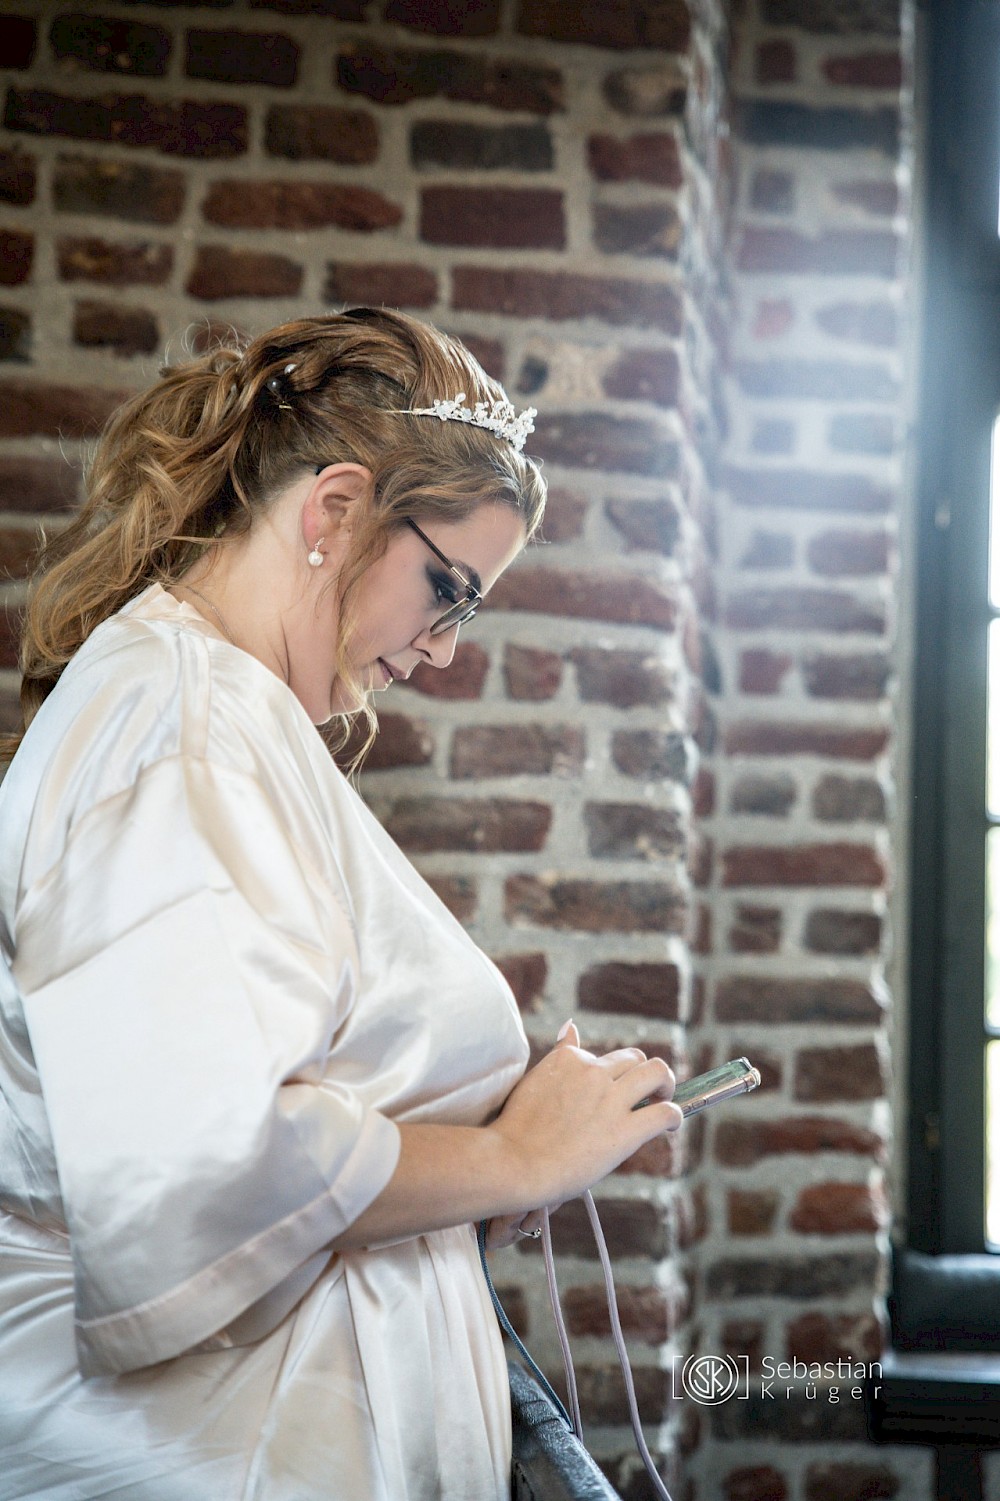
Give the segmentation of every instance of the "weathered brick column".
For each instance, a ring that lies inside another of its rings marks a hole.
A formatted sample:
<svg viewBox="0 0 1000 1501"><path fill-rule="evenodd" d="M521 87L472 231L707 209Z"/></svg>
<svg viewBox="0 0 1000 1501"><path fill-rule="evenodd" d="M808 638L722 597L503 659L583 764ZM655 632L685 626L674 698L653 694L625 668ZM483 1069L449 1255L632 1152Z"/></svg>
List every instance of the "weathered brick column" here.
<svg viewBox="0 0 1000 1501"><path fill-rule="evenodd" d="M694 804L708 810L709 780L695 778L699 752L712 750L715 719L702 691L704 627L714 614L712 478L719 418L716 298L728 180L723 158L725 30L720 0L608 4L593 0L255 0L255 4L66 6L22 0L0 15L3 109L0 157L0 563L13 577L0 596L15 609L39 524L57 526L75 500L81 441L126 392L146 382L189 324L258 331L282 319L361 300L403 306L463 336L518 401L542 411L532 449L544 459L553 489L544 538L498 587L446 676L429 673L394 691L362 789L448 902L510 976L539 1050L571 1013L594 1048L635 1040L687 1067L687 1033L703 1004L690 953L708 946L709 851L694 825ZM710 1186L687 1187L703 1133L649 1147L600 1190L645 1417L670 1466L681 1428L665 1365L668 1349L687 1350L691 1304L684 1259L705 1228ZM575 1205L554 1222L592 1446L629 1497L642 1497L593 1249ZM556 1365L538 1258L529 1249L498 1257L497 1273L534 1348ZM13 632L0 632L0 713L13 721Z"/></svg>
<svg viewBox="0 0 1000 1501"><path fill-rule="evenodd" d="M749 1358L751 1399L705 1411L702 1448L690 1467L700 1496L735 1501L846 1501L875 1494L920 1499L932 1494L929 1451L871 1448L852 1372L879 1356L884 1332L893 1119L893 986L901 977L889 917L902 837L894 797L906 743L896 717L908 654L895 606L909 518L906 445L914 293L910 260L911 19L908 6L891 0L748 0L734 24L734 162L738 191L731 244L731 343L726 395L731 420L720 503L719 735L713 812L705 824L717 850L709 898L714 928L705 1034L719 1059L746 1051L763 1067L765 1089L707 1122L706 1190L709 1231L698 1254L700 1350ZM762 1385L774 1363L799 1360L823 1380L793 1373Z"/></svg>

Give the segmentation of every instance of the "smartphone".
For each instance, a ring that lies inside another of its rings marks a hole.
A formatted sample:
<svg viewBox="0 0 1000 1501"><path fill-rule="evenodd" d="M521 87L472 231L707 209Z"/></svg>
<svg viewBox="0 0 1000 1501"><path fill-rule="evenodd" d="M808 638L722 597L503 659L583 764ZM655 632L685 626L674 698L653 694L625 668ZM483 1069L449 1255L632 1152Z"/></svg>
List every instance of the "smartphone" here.
<svg viewBox="0 0 1000 1501"><path fill-rule="evenodd" d="M761 1084L760 1072L751 1065L746 1057L742 1057L686 1081L676 1087L672 1100L680 1107L685 1118L721 1101L752 1091Z"/></svg>

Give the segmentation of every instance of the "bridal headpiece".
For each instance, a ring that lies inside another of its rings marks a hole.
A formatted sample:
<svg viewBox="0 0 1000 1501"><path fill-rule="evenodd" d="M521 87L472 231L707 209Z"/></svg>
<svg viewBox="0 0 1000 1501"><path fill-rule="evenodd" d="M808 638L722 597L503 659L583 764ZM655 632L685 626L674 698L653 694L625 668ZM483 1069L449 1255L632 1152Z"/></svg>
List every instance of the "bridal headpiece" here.
<svg viewBox="0 0 1000 1501"><path fill-rule="evenodd" d="M534 419L538 410L529 406L519 416L509 399L497 399L489 403L479 401L472 407L465 406L466 393L460 391L453 399L436 398L430 408L401 409L401 414L435 417L442 421L459 421L479 427L510 443L518 453L523 449L528 435L534 431Z"/></svg>

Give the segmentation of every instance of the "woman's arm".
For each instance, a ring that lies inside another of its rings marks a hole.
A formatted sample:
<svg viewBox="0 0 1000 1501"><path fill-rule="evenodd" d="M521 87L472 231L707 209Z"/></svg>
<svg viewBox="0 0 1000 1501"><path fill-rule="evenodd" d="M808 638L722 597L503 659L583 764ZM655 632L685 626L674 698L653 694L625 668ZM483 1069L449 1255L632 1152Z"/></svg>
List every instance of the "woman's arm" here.
<svg viewBox="0 0 1000 1501"><path fill-rule="evenodd" d="M496 1120L486 1127L400 1124L401 1150L395 1173L381 1193L332 1245L337 1250L348 1250L491 1217L521 1217L541 1205L552 1207L583 1192L656 1135L681 1125L680 1109L668 1101L675 1082L668 1065L635 1049L621 1049L599 1058L581 1049L576 1028L571 1025L563 1039L515 1087ZM640 1100L657 1096L646 1109L634 1110Z"/></svg>

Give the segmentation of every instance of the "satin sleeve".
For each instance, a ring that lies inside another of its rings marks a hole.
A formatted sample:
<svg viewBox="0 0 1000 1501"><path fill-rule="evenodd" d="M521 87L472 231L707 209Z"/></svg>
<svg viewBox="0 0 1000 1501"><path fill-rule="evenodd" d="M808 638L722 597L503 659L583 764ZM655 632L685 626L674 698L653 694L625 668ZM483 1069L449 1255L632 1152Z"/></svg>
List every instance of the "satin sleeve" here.
<svg viewBox="0 0 1000 1501"><path fill-rule="evenodd" d="M252 778L181 755L148 768L130 788L82 818L56 867L26 893L17 914L14 968L49 1122L74 1261L77 1349L84 1375L124 1372L163 1360L207 1342L242 1343L271 1326L329 1263L328 1244L360 1214L390 1180L399 1154L399 1132L391 1120L365 1105L329 1066L330 1044L354 1003L359 966L356 940L346 903L309 857L306 820L299 831Z"/></svg>

